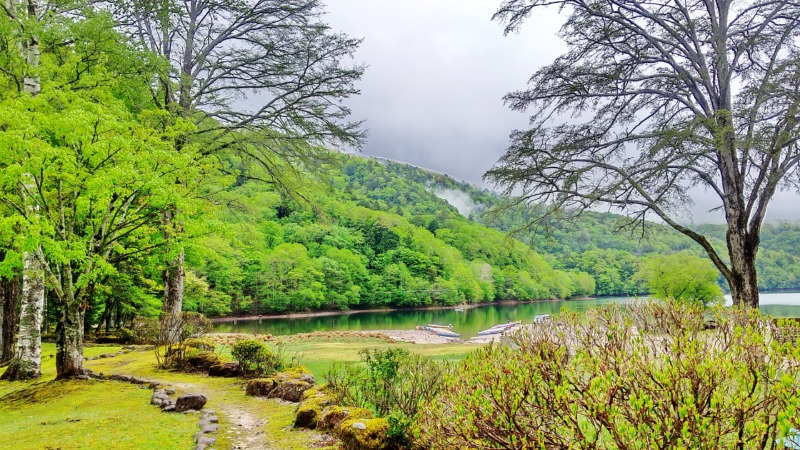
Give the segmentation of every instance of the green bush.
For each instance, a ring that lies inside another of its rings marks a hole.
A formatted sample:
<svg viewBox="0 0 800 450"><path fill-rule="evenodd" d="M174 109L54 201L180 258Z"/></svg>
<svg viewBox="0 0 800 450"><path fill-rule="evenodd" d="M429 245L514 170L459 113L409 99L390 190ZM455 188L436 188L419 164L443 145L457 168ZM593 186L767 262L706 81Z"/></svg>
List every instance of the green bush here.
<svg viewBox="0 0 800 450"><path fill-rule="evenodd" d="M718 308L706 311L701 306L660 302L590 310L585 317L570 314L557 317L547 326L537 326L513 336L509 346L487 346L468 357L448 379L440 396L425 407L418 423L421 447L436 449L455 448L582 448L625 449L676 448L708 449L727 448L758 449L778 448L777 440L797 425L800 354L798 346L773 340L770 323L756 311ZM706 326L709 320L717 324L713 330Z"/></svg>
<svg viewBox="0 0 800 450"><path fill-rule="evenodd" d="M332 368L327 375L328 391L336 404L370 409L379 417L387 419L387 438L394 446L403 446L409 442L422 406L434 400L443 385L443 380L452 367L450 363L433 361L400 348L362 350L361 355L364 366L348 366L344 368Z"/></svg>
<svg viewBox="0 0 800 450"><path fill-rule="evenodd" d="M231 353L234 359L239 363L243 376L248 377L269 375L281 369L283 365L281 358L264 343L260 341L252 339L248 339L237 342L232 349Z"/></svg>

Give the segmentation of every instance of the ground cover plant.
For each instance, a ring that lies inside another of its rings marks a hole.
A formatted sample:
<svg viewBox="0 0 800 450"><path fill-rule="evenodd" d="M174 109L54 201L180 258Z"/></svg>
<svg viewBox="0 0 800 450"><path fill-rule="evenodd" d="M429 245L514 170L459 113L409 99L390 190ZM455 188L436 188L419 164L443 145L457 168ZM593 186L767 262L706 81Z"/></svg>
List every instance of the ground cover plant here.
<svg viewBox="0 0 800 450"><path fill-rule="evenodd" d="M778 439L796 426L800 367L797 343L773 338L781 331L756 311L721 308L706 310L696 306L666 302L593 309L581 317L569 314L561 315L549 324L533 327L511 338L508 346L491 345L474 352L456 370L437 400L429 403L419 424L420 445L427 448L547 448L660 449L673 448L716 449L720 448L771 449L782 448Z"/></svg>

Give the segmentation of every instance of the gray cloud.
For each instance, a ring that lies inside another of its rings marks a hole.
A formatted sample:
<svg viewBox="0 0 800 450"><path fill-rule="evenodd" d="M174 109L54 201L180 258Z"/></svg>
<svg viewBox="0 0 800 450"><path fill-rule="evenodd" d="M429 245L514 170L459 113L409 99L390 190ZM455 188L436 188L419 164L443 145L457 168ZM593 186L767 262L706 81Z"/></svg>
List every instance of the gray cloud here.
<svg viewBox="0 0 800 450"><path fill-rule="evenodd" d="M362 94L348 101L356 119L366 119L371 137L362 152L426 167L483 186L481 176L504 154L510 131L526 127L528 119L525 114L510 111L502 104L502 96L509 91L524 88L527 80L537 68L550 62L567 48L556 34L563 20L555 8L531 18L519 34L503 36L501 24L489 21L500 0L327 0L327 20L333 28L365 40L356 57L369 66L360 86ZM780 194L768 212L771 220L800 219L796 194ZM719 213L707 213L716 204L710 195L699 192L690 215L695 222L722 221Z"/></svg>

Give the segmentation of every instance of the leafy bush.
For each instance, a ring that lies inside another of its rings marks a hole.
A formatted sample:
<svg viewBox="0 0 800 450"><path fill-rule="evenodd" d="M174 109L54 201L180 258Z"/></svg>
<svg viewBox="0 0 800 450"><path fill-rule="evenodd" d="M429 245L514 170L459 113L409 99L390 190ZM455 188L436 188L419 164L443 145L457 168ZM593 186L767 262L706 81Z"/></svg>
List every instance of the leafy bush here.
<svg viewBox="0 0 800 450"><path fill-rule="evenodd" d="M258 340L252 339L246 339L236 343L232 349L231 353L240 365L243 376L248 377L268 375L277 371L283 367L283 360L264 343Z"/></svg>
<svg viewBox="0 0 800 450"><path fill-rule="evenodd" d="M533 327L512 337L510 346L487 346L468 357L448 380L440 396L423 410L419 424L420 446L436 449L453 448L593 448L616 449L682 448L705 449L728 448L758 449L777 448L776 439L786 434L797 416L800 367L798 346L773 340L770 324L756 311L716 308L704 313L703 306L669 303L640 304L591 310L583 317L562 314L549 324ZM709 330L709 318L717 326Z"/></svg>
<svg viewBox="0 0 800 450"><path fill-rule="evenodd" d="M326 376L328 383L328 391L336 404L371 409L378 417L387 418L388 436L395 445L405 445L409 440L416 420L419 415L421 405L425 405L437 396L442 387L445 376L453 365L445 362L437 362L399 348L362 350L360 354L365 365L331 369Z"/></svg>

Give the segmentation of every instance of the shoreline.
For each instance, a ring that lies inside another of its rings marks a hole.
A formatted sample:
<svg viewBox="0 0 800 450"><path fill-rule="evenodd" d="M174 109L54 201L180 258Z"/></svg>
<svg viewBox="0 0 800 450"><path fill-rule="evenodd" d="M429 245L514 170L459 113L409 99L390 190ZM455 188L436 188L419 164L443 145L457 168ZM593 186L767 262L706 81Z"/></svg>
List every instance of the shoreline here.
<svg viewBox="0 0 800 450"><path fill-rule="evenodd" d="M382 308L358 310L332 310L288 313L282 314L271 314L209 318L212 323L224 323L241 321L284 319L292 319L349 315L368 313L407 311L446 310L454 310L461 307L464 310L493 305L525 304L534 303L542 303L564 301L583 301L592 300L603 297L579 297L566 300L562 299L555 299L523 301L507 300L496 302L474 303L461 305L447 306L418 307L414 308Z"/></svg>

